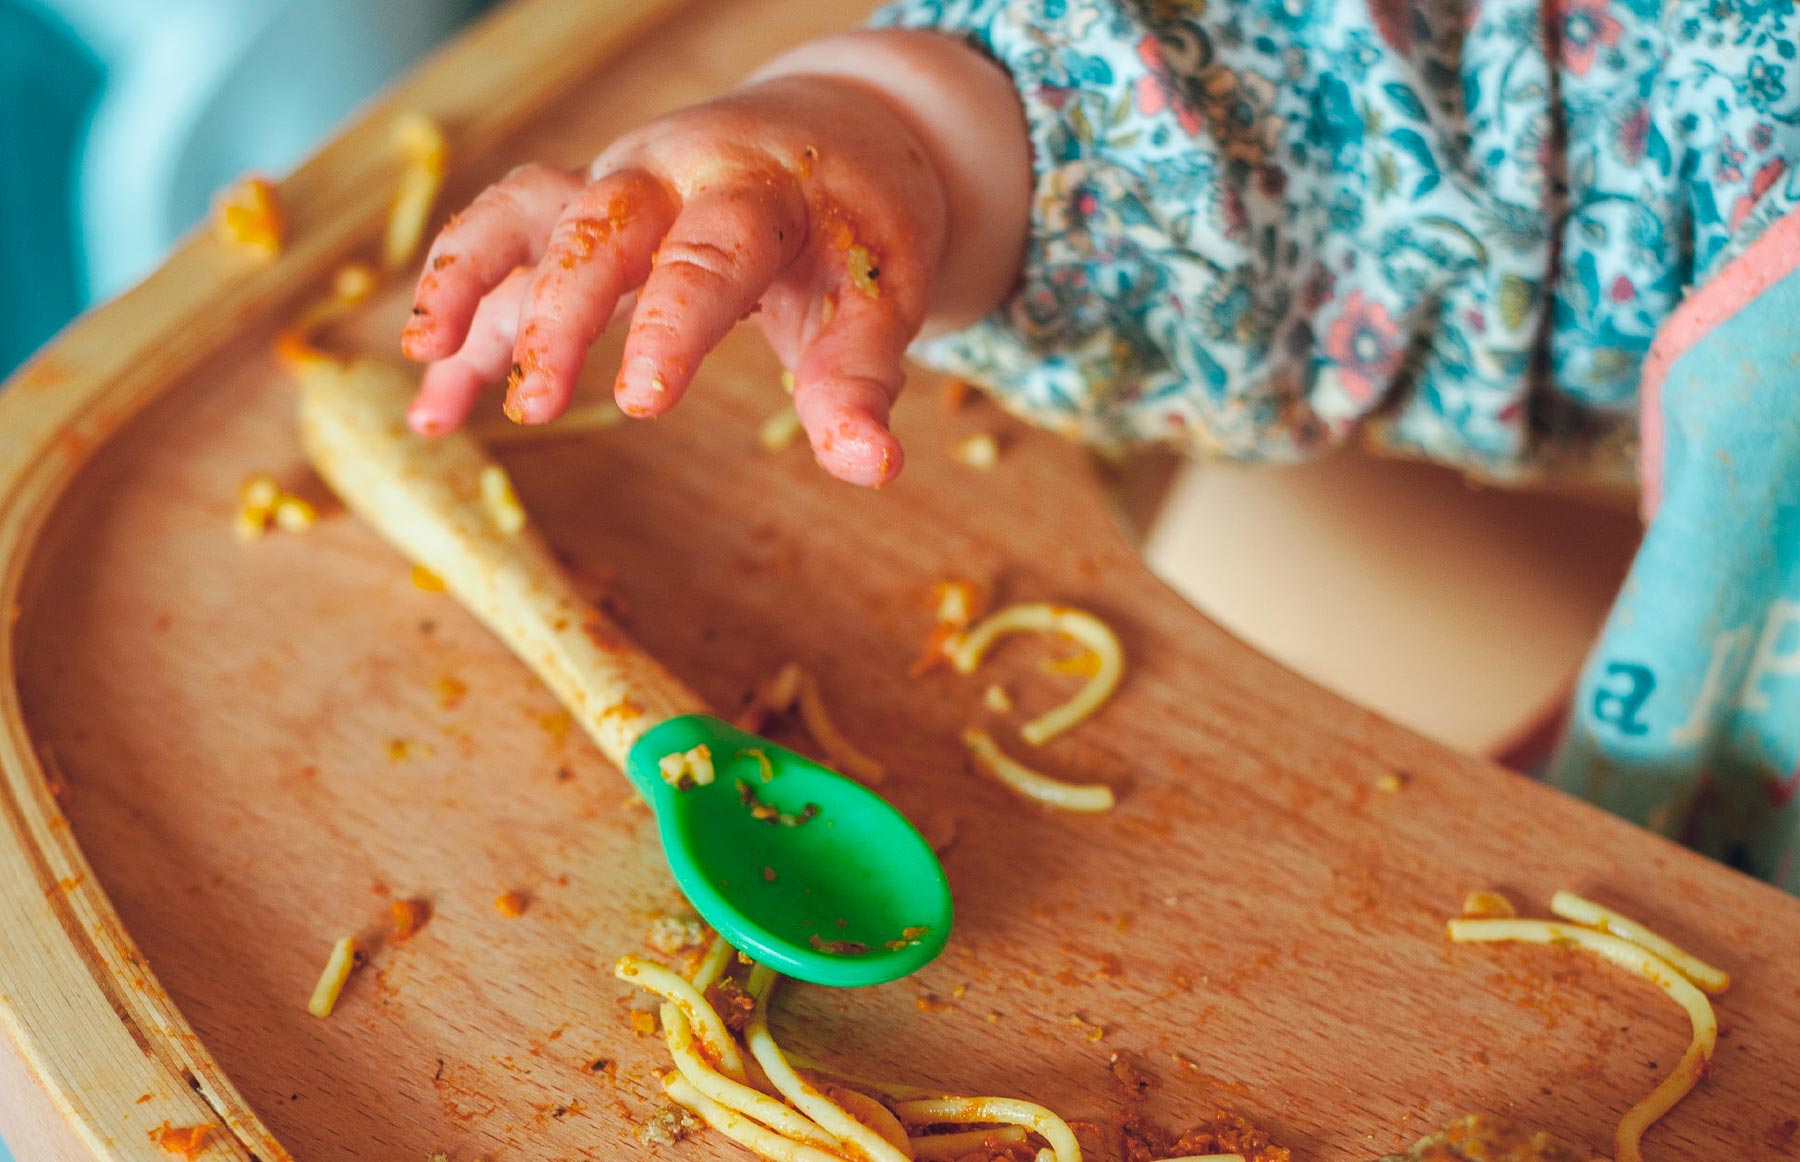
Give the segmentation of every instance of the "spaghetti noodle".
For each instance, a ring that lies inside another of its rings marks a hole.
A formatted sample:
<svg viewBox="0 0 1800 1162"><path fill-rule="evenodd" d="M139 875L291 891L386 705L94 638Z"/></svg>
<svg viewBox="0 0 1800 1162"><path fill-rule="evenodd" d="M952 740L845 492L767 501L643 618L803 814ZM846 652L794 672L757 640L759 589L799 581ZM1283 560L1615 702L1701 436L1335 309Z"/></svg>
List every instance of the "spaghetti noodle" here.
<svg viewBox="0 0 1800 1162"><path fill-rule="evenodd" d="M1641 947L1663 959L1703 991L1712 995L1723 993L1730 985L1729 975L1689 954L1664 938L1627 917L1568 891L1558 891L1552 898L1550 906L1552 913L1564 919L1617 936Z"/></svg>
<svg viewBox="0 0 1800 1162"><path fill-rule="evenodd" d="M350 973L354 967L358 950L357 942L353 938L343 937L335 942L326 965L307 1006L311 1014L321 1019L330 1017Z"/></svg>
<svg viewBox="0 0 1800 1162"><path fill-rule="evenodd" d="M496 528L507 536L517 535L525 526L527 517L505 469L497 464L488 464L482 468L478 480L482 502Z"/></svg>
<svg viewBox="0 0 1800 1162"><path fill-rule="evenodd" d="M842 1075L782 1049L770 1032L768 1014L778 976L766 966L751 964L741 986L733 974L748 961L717 936L689 978L631 955L620 959L614 973L665 998L659 1015L675 1070L662 1080L666 1096L708 1125L771 1162L933 1162L965 1158L984 1149L1011 1150L1040 1141L1045 1162L1081 1162L1080 1147L1066 1122L1041 1105L1003 1097L965 1097ZM710 997L729 990L740 990L754 1002L740 1039L734 1036Z"/></svg>
<svg viewBox="0 0 1800 1162"><path fill-rule="evenodd" d="M393 140L406 162L395 197L383 242L383 267L389 271L395 271L406 265L418 249L445 176L448 148L444 133L437 124L420 114L410 113L401 117L394 127Z"/></svg>
<svg viewBox="0 0 1800 1162"><path fill-rule="evenodd" d="M816 680L809 674L801 673L795 700L801 721L823 751L831 766L867 784L878 784L885 780L885 768L880 762L860 749L845 736L826 711Z"/></svg>
<svg viewBox="0 0 1800 1162"><path fill-rule="evenodd" d="M1091 716L1115 690L1123 674L1123 651L1114 632L1093 614L1067 606L1045 603L1023 603L1002 608L963 633L952 635L944 644L943 650L959 673L971 674L977 669L993 645L1003 636L1025 632L1045 632L1067 637L1087 647L1097 659L1092 675L1073 698L1021 726L1020 735L1030 744L1039 746Z"/></svg>
<svg viewBox="0 0 1800 1162"><path fill-rule="evenodd" d="M1640 1140L1647 1129L1693 1089L1709 1073L1717 1040L1717 1019L1707 995L1689 976L1650 947L1675 948L1664 939L1632 921L1567 893L1558 893L1559 913L1587 915L1609 926L1610 931L1551 921L1520 919L1455 919L1447 927L1452 942L1470 943L1515 941L1581 948L1654 983L1681 1006L1690 1018L1691 1042L1675 1068L1646 1096L1624 1113L1615 1132L1615 1162L1641 1162ZM1728 983L1726 975L1682 953L1689 966Z"/></svg>
<svg viewBox="0 0 1800 1162"><path fill-rule="evenodd" d="M985 772L1019 794L1045 805L1071 811L1092 813L1111 810L1116 800L1111 788L1103 784L1073 784L1050 778L1006 755L987 731L971 726L962 732L962 740L975 764Z"/></svg>

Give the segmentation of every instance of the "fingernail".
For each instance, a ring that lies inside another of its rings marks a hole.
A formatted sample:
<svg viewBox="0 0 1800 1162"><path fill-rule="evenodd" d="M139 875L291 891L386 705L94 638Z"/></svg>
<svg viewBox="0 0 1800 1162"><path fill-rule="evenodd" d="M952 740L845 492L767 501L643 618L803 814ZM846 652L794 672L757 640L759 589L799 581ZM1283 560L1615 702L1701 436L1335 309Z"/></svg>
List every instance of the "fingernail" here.
<svg viewBox="0 0 1800 1162"><path fill-rule="evenodd" d="M528 422L526 407L527 398L522 389L523 370L520 364L515 362L510 369L506 383L506 390L502 410L507 419L516 424L523 424Z"/></svg>
<svg viewBox="0 0 1800 1162"><path fill-rule="evenodd" d="M428 430L432 422L427 409L423 402L417 400L408 407L406 414L406 420L408 427L418 434L425 435L431 434Z"/></svg>
<svg viewBox="0 0 1800 1162"><path fill-rule="evenodd" d="M657 363L647 357L637 357L621 367L615 383L614 396L619 407L627 415L638 418L652 417L666 410L667 386L661 377Z"/></svg>

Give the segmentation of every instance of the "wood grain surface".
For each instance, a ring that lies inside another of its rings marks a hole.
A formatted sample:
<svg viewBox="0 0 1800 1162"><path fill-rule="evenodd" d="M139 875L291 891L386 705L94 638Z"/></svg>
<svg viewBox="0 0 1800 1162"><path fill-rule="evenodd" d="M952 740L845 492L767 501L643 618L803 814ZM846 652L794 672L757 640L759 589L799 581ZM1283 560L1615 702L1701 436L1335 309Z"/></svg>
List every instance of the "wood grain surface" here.
<svg viewBox="0 0 1800 1162"><path fill-rule="evenodd" d="M1568 952L1448 946L1441 925L1471 886L1501 887L1533 909L1567 886L1636 915L1733 972L1715 1076L1648 1137L1650 1158L1794 1158L1800 1007L1800 903L1489 764L1446 752L1305 684L1220 631L1149 575L1122 534L1080 451L977 405L949 415L921 381L897 413L910 464L897 484L873 494L829 481L799 446L773 455L756 446L756 424L783 404L776 365L752 334L738 334L706 365L689 400L667 418L503 454L529 510L635 637L715 706L730 707L785 660L813 668L847 731L890 766L885 791L947 849L960 917L949 951L915 979L855 992L792 987L776 1021L785 1043L871 1075L1032 1099L1099 1127L1083 1136L1100 1159L1125 1108L1108 1063L1122 1053L1156 1079L1144 1112L1174 1127L1232 1108L1264 1124L1301 1159L1370 1159L1470 1109L1511 1114L1595 1147L1686 1046L1685 1019L1651 988ZM697 1160L741 1156L714 1134L658 1150L638 1146L633 1128L660 1104L661 1042L631 1033L627 1011L649 1006L607 973L654 917L680 908L645 813L524 668L444 596L415 588L402 561L323 497L294 440L292 386L265 354L278 318L257 316L91 455L32 545L10 649L26 731L65 787L59 800L98 883L68 887L112 904L174 1006L280 1144L299 1158L522 1162L643 1155ZM905 673L929 627L928 589L946 575L992 581L1004 599L1052 598L1088 606L1115 624L1131 658L1126 684L1099 717L1033 757L1051 772L1113 784L1121 805L1101 818L1044 814L967 771L956 738L990 680L1007 682L1027 714L1061 696L1066 682L1036 671L1051 646L1012 642L980 679ZM527 157L575 163L646 114L718 91L777 48L857 16L795 0L722 0L692 7L455 179L452 202ZM242 546L231 535L237 482L263 470L323 505L316 529ZM371 950L329 1021L303 1007L334 938L350 933ZM391 355L405 306L396 287L337 339L346 350ZM986 474L954 462L946 449L973 431L999 432L1004 455ZM394 898L429 900L431 922L404 944L384 935ZM507 920L492 904L506 890L528 894L525 915ZM135 1157L130 1144L83 1134L95 1156ZM97 1060L94 1086L133 1082Z"/></svg>

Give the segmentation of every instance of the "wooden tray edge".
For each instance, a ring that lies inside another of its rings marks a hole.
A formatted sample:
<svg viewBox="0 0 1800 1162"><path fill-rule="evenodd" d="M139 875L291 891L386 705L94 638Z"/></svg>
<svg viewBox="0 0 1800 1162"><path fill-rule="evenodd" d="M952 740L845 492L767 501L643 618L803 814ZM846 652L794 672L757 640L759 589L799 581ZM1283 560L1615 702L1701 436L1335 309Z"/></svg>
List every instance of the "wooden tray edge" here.
<svg viewBox="0 0 1800 1162"><path fill-rule="evenodd" d="M686 0L515 0L453 42L375 103L278 186L291 234L281 254L266 263L230 251L203 229L187 239L145 283L80 318L7 381L0 400L0 608L0 837L0 1030L67 1125L44 1128L51 1139L79 1141L92 1158L156 1162L169 1156L153 1141L159 1127L210 1126L208 1156L268 1162L291 1157L246 1103L151 972L97 881L57 804L54 756L40 755L24 724L13 642L30 556L49 514L103 440L256 322L286 308L382 231L401 162L388 139L400 111L422 112L443 126L457 165L488 154L607 59L621 52ZM27 1103L0 1097L0 1109L23 1118Z"/></svg>

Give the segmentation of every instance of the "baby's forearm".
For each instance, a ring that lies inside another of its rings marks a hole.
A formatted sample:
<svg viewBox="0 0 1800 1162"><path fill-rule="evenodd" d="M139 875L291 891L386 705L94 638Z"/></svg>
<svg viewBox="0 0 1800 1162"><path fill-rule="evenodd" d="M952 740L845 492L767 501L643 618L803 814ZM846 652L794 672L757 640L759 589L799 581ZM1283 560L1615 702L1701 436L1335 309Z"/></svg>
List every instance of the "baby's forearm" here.
<svg viewBox="0 0 1800 1162"><path fill-rule="evenodd" d="M750 83L782 76L813 76L853 85L881 99L921 144L943 187L947 216L945 240L932 283L929 312L921 335L927 337L964 327L998 307L1018 283L1027 234L1032 177L1030 148L1023 111L1010 78L997 63L957 39L939 33L905 30L862 30L812 41L774 58L751 77Z"/></svg>

